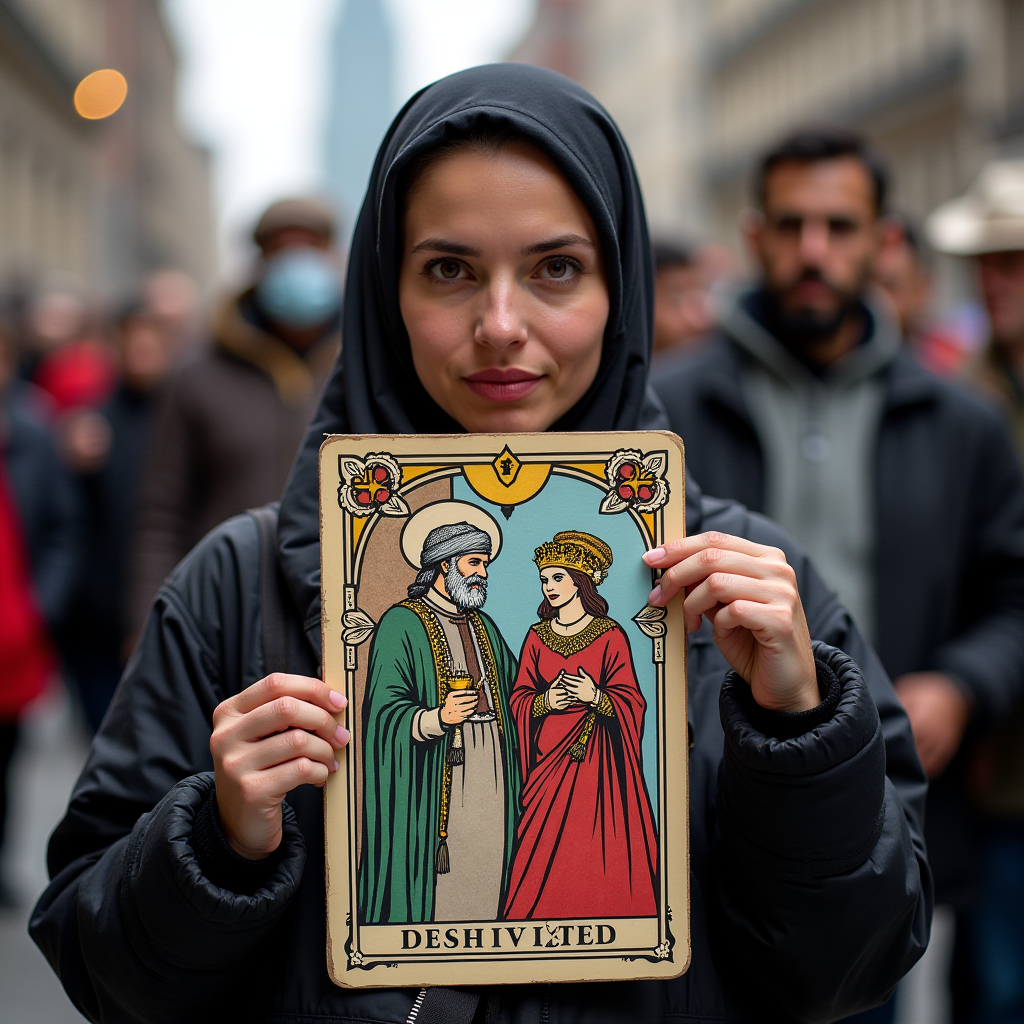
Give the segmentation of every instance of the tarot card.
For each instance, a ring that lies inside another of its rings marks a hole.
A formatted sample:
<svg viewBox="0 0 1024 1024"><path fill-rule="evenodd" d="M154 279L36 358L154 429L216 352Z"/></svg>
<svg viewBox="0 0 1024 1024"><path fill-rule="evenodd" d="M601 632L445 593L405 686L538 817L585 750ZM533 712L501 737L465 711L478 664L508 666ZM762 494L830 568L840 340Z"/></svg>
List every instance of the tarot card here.
<svg viewBox="0 0 1024 1024"><path fill-rule="evenodd" d="M683 448L680 439L667 431L496 435L331 435L320 451L323 677L350 702L341 716L353 735L325 789L325 817L329 970L334 983L348 987L520 984L676 977L689 963L686 645L681 603L655 609L646 600L659 574L643 565L642 552L685 534Z"/></svg>

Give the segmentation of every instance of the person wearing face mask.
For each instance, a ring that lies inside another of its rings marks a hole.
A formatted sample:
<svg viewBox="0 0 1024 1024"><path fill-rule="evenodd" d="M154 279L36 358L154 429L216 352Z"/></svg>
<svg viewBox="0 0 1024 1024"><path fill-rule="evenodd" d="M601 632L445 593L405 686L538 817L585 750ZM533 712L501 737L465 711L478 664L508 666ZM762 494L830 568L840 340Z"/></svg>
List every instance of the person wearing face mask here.
<svg viewBox="0 0 1024 1024"><path fill-rule="evenodd" d="M925 949L931 917L930 875L921 835L924 782L908 723L873 652L802 553L776 526L730 502L704 498L692 479L686 485L688 537L645 554L645 566L664 570L648 599L655 607L682 600L688 636L692 964L674 981L452 989L343 989L332 985L325 966L323 784L347 754L343 697L318 678L321 632L318 455L324 432L405 433L659 428L666 421L646 382L653 313L652 263L642 201L629 153L611 117L582 88L556 73L518 64L461 71L411 98L382 143L354 235L344 310L345 347L294 465L280 508L232 518L204 539L166 581L49 849L50 886L35 909L30 930L78 1007L94 1021L220 1019L285 1022L611 1024L639 1021L832 1020L883 1000Z"/></svg>
<svg viewBox="0 0 1024 1024"><path fill-rule="evenodd" d="M338 350L341 295L338 253L334 246L336 227L333 212L321 202L306 198L277 201L262 214L252 236L262 255L255 284L223 305L215 317L211 343L178 368L166 391L147 458L132 556L130 609L133 634L138 632L153 597L166 575L203 535L228 516L279 498L295 451L305 432L322 384Z"/></svg>

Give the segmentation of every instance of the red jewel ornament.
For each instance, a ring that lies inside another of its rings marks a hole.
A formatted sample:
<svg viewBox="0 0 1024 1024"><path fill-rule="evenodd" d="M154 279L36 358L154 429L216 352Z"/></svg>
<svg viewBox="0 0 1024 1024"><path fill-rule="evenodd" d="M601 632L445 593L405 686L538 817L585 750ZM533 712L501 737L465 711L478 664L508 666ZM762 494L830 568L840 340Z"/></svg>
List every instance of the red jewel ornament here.
<svg viewBox="0 0 1024 1024"><path fill-rule="evenodd" d="M379 488L374 495L374 501L382 504L388 501L390 497L390 491L386 488Z"/></svg>
<svg viewBox="0 0 1024 1024"><path fill-rule="evenodd" d="M356 491L356 499L360 504L367 505L371 503L371 499L369 491L365 490Z"/></svg>
<svg viewBox="0 0 1024 1024"><path fill-rule="evenodd" d="M388 475L385 468L379 466L374 469L373 476L375 482L380 483L385 483L388 479Z"/></svg>
<svg viewBox="0 0 1024 1024"><path fill-rule="evenodd" d="M620 498L624 500L629 501L633 496L630 486L626 484L622 484L617 488L617 492Z"/></svg>
<svg viewBox="0 0 1024 1024"><path fill-rule="evenodd" d="M642 501L646 501L651 498L652 494L651 488L645 485L641 485L637 491L637 495Z"/></svg>
<svg viewBox="0 0 1024 1024"><path fill-rule="evenodd" d="M624 480L628 480L632 478L636 471L636 467L631 463L626 462L618 470L618 476Z"/></svg>

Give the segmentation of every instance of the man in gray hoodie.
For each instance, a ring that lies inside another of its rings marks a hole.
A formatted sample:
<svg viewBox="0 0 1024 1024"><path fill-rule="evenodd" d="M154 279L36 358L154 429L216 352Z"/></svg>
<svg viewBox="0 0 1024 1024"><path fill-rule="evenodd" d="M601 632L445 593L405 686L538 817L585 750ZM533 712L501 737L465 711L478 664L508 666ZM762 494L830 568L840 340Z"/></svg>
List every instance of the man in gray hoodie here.
<svg viewBox="0 0 1024 1024"><path fill-rule="evenodd" d="M715 335L700 351L655 379L655 386L686 446L687 465L705 492L735 499L774 518L803 545L880 654L911 719L919 755L932 783L925 826L939 901L968 911L973 880L973 830L964 793L964 737L999 724L1024 698L1024 484L1007 430L991 409L920 367L902 344L891 313L869 285L874 261L891 236L884 219L886 179L881 163L861 139L845 130L824 128L797 132L763 156L755 182L755 208L744 223L748 244L761 272L760 282L726 300Z"/></svg>

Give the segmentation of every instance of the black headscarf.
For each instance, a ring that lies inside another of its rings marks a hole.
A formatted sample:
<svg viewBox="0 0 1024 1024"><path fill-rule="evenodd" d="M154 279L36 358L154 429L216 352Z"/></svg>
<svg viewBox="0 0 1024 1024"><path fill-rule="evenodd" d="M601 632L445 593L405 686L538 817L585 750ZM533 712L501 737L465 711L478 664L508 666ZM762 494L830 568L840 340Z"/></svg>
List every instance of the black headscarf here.
<svg viewBox="0 0 1024 1024"><path fill-rule="evenodd" d="M306 613L307 634L318 639L320 570L317 457L324 434L462 432L462 428L429 397L416 375L398 300L402 196L411 163L448 142L468 136L480 127L506 128L532 142L550 156L591 214L599 237L611 303L598 374L586 394L550 429L557 430L656 429L668 426L662 410L646 386L653 313L652 257L642 199L631 157L614 121L590 94L569 79L547 70L514 63L476 67L441 80L416 94L395 119L378 153L352 241L343 315L343 352L326 386L317 414L296 460L280 509L279 544L282 565L297 606Z"/></svg>

